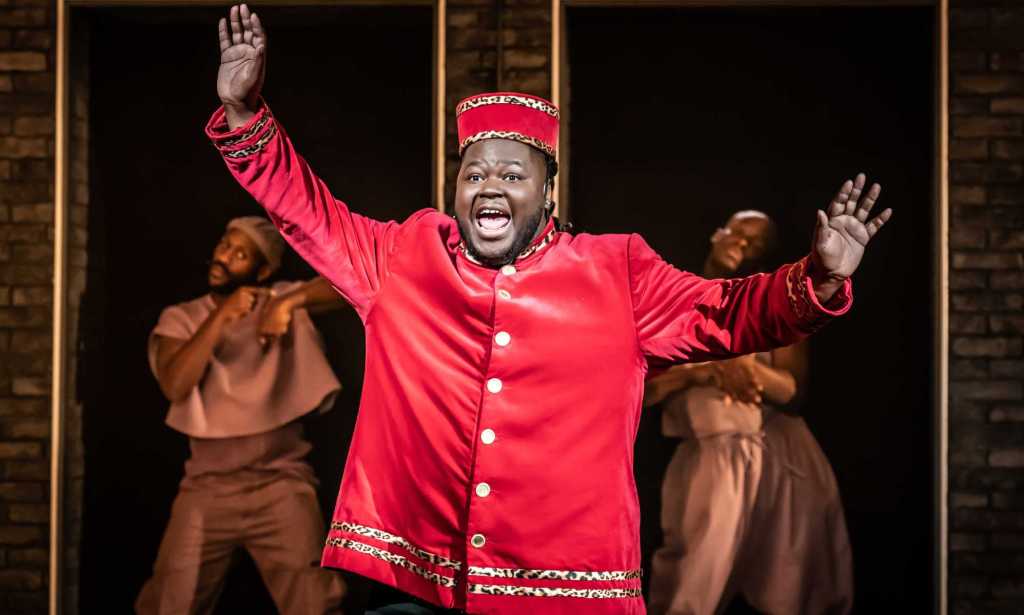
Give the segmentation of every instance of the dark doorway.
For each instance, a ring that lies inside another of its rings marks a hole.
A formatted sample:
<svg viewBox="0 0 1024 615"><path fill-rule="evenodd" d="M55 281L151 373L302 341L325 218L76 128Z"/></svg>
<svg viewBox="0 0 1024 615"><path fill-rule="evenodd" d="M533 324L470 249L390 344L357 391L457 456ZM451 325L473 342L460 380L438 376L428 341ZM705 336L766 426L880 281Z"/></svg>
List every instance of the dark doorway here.
<svg viewBox="0 0 1024 615"><path fill-rule="evenodd" d="M206 293L205 269L213 247L230 217L260 213L259 208L229 175L218 153L203 135L203 127L218 103L215 89L218 55L216 24L227 8L83 8L74 12L74 27L89 29L90 217L88 227L89 278L80 319L83 343L78 352L78 393L84 404L85 479L81 561L81 612L127 613L151 569L187 453L187 438L163 425L167 405L146 365L146 340L162 308ZM428 6L260 8L270 43L265 97L298 149L332 189L356 211L381 219L401 219L431 203L433 10ZM356 315L348 310L317 320L344 389L332 413L309 419L307 434L315 446L311 461L320 479L320 499L326 516L332 511L360 396L363 367L363 329ZM275 612L252 564L240 566L231 576L217 612ZM308 278L314 274L292 253L281 278Z"/></svg>
<svg viewBox="0 0 1024 615"><path fill-rule="evenodd" d="M640 232L667 260L684 269L700 271L712 232L735 210L763 209L780 224L784 258L792 261L807 253L815 209L825 206L843 180L862 170L884 185L883 203L896 209L894 221L873 244L855 281L855 309L813 339L810 392L802 411L834 467L843 497L856 564L856 612L924 612L932 602L933 472L933 334L934 134L934 10L930 8L615 9L571 8L567 12L571 138L570 211L578 232ZM661 538L658 518L661 478L675 443L661 437L657 411L645 415L637 445L636 471L643 512L642 540L646 567Z"/></svg>

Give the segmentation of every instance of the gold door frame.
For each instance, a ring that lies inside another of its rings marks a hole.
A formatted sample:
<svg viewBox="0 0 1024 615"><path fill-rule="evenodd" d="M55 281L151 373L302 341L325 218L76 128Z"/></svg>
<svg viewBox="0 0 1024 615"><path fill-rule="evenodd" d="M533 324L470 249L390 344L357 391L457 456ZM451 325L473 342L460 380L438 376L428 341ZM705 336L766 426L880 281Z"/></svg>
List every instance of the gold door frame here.
<svg viewBox="0 0 1024 615"><path fill-rule="evenodd" d="M64 457L64 409L67 391L67 268L69 193L69 145L70 129L69 106L69 52L71 28L71 9L79 7L93 7L226 6L231 0L57 0L56 31L55 144L53 299L53 328L51 400L50 501L48 614L60 615L62 608L63 541L62 536L64 501L63 461ZM433 96L432 190L436 208L444 212L444 174L446 22L446 0L270 0L258 3L263 6L433 6Z"/></svg>
<svg viewBox="0 0 1024 615"><path fill-rule="evenodd" d="M568 136L571 130L568 84L568 69L565 42L565 10L566 6L636 7L882 7L930 6L936 9L935 24L936 42L932 68L935 72L935 101L933 217L937 231L932 246L934 271L932 285L936 302L934 310L933 348L936 354L932 362L936 380L932 385L934 433L933 475L934 479L933 500L934 511L933 574L938 589L933 599L932 612L938 615L948 615L948 509L949 325L949 241L949 187L948 175L949 147L948 127L949 99L949 0L551 0L551 90L553 102L560 108L562 120L559 142L560 171L555 183L561 215L567 219L572 211L568 191L571 168Z"/></svg>

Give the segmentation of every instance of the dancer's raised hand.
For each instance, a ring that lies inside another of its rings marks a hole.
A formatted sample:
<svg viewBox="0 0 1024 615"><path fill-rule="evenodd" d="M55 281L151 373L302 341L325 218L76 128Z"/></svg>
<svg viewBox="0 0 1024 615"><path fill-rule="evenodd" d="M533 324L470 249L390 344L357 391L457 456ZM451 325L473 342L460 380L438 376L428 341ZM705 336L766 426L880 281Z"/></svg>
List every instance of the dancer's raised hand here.
<svg viewBox="0 0 1024 615"><path fill-rule="evenodd" d="M872 219L867 219L881 192L881 186L876 183L861 198L866 182L866 176L862 173L857 175L855 180L847 180L841 187L826 211L818 210L817 215L818 221L813 243L812 258L814 269L815 290L819 300L823 302L828 300L846 279L850 277L860 264L866 247L877 232L891 218L892 210L886 209Z"/></svg>
<svg viewBox="0 0 1024 615"><path fill-rule="evenodd" d="M258 16L244 4L231 6L228 19L221 18L219 22L219 40L221 59L217 80L217 93L225 109L229 126L233 128L245 123L256 111L265 76L267 37Z"/></svg>

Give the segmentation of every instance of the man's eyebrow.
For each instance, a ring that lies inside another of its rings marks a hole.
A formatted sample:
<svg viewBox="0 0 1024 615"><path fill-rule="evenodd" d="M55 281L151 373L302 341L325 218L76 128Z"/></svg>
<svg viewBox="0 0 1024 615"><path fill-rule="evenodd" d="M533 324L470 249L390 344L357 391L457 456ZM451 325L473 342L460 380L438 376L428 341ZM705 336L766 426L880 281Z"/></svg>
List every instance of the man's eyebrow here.
<svg viewBox="0 0 1024 615"><path fill-rule="evenodd" d="M497 160L496 163L498 165L511 165L524 166L523 161L518 159L513 159L509 160ZM488 165L487 161L479 159L475 159L466 162L466 166L479 165Z"/></svg>

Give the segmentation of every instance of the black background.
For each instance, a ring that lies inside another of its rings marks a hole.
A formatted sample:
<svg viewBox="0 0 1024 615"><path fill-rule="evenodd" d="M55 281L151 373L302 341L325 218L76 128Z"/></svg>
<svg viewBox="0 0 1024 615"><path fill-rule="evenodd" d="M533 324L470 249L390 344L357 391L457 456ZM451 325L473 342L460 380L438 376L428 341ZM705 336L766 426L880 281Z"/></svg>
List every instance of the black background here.
<svg viewBox="0 0 1024 615"><path fill-rule="evenodd" d="M843 180L861 170L884 186L879 207L894 207L894 219L872 243L854 281L854 310L819 334L811 344L810 388L802 411L834 467L845 506L855 561L857 613L921 612L931 604L933 489L932 319L934 106L933 9L615 9L569 8L567 16L571 134L570 212L578 232L639 232L668 262L700 273L713 231L737 210L755 208L769 213L780 225L784 260L794 260L807 253L816 209L825 207ZM661 437L659 412L645 414L636 446L636 474L641 497L645 567L661 538L658 516L661 478L676 443Z"/></svg>

